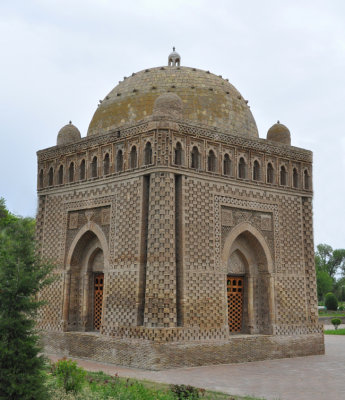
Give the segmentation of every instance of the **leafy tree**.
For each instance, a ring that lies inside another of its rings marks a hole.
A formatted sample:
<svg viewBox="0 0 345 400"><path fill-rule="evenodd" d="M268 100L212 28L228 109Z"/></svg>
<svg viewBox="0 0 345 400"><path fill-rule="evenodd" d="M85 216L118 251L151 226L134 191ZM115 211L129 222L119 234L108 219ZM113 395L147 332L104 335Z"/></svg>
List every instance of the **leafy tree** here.
<svg viewBox="0 0 345 400"><path fill-rule="evenodd" d="M333 248L326 244L318 244L315 259L316 269L328 272L328 273L333 279L340 268L345 276L345 249L339 249L333 250Z"/></svg>
<svg viewBox="0 0 345 400"><path fill-rule="evenodd" d="M320 301L324 298L325 294L331 291L332 291L334 283L334 279L329 275L327 271L319 270L316 271L317 285L317 292L318 300Z"/></svg>
<svg viewBox="0 0 345 400"><path fill-rule="evenodd" d="M51 267L40 262L35 252L35 221L31 218L22 218L13 216L6 208L2 198L0 204L0 399L6 399L39 400L48 398L44 383L44 359L39 354L41 350L38 344L39 339L36 331L34 318L41 303L35 299L40 289L51 281L48 277Z"/></svg>
<svg viewBox="0 0 345 400"><path fill-rule="evenodd" d="M343 278L338 279L335 284L334 287L334 292L336 295L339 301L345 301L345 277L341 277Z"/></svg>

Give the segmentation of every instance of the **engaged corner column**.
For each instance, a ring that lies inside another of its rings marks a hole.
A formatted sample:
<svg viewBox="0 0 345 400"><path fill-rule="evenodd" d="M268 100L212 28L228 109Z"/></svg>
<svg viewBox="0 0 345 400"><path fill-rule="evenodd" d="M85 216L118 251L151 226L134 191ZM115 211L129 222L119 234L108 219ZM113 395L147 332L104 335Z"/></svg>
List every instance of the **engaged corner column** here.
<svg viewBox="0 0 345 400"><path fill-rule="evenodd" d="M150 179L149 207L148 218L147 260L146 273L145 307L144 312L144 326L149 327L175 327L177 322L176 309L176 266L175 243L175 182L174 175L170 173L161 172L151 174Z"/></svg>

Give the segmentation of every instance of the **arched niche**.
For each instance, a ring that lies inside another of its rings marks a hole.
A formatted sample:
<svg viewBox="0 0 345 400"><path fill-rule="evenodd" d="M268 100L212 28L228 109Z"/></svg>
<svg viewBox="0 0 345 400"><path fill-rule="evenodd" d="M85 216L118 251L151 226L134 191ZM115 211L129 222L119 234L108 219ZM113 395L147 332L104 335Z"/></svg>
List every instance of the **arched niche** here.
<svg viewBox="0 0 345 400"><path fill-rule="evenodd" d="M108 268L108 249L106 239L100 227L96 224L92 222L88 222L85 226L81 228L73 241L67 256L65 280L64 301L64 310L63 310L65 330L76 331L99 331L101 324L104 299L103 293L106 287L106 272Z"/></svg>
<svg viewBox="0 0 345 400"><path fill-rule="evenodd" d="M272 334L275 316L274 299L274 287L272 274L273 264L269 248L262 234L254 227L248 223L241 223L232 229L225 241L222 253L222 260L224 268L226 283L226 305L227 303L226 316L227 324L231 333L268 334ZM238 302L239 295L231 291L241 291L242 300L241 311L241 322L238 321L239 315L239 309ZM232 281L237 284L239 281L242 285L240 288L232 285ZM240 326L237 330L233 326Z"/></svg>

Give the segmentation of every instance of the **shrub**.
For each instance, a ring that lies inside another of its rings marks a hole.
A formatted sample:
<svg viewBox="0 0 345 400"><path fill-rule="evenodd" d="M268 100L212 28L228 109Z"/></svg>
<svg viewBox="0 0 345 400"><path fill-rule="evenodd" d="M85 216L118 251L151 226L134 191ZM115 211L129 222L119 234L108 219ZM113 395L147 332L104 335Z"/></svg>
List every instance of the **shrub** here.
<svg viewBox="0 0 345 400"><path fill-rule="evenodd" d="M80 392L85 382L85 378L86 372L83 368L78 367L76 362L65 358L60 360L56 363L52 365L52 372L56 377L59 385L63 387L66 392L72 391L76 393Z"/></svg>
<svg viewBox="0 0 345 400"><path fill-rule="evenodd" d="M330 292L331 293L327 293L325 297L325 306L326 306L328 310L332 310L336 311L338 307L338 301L334 293Z"/></svg>
<svg viewBox="0 0 345 400"><path fill-rule="evenodd" d="M181 400L186 399L192 399L190 400L199 399L200 397L200 391L199 389L189 385L188 386L184 385L170 385L170 390L176 395L177 399Z"/></svg>
<svg viewBox="0 0 345 400"><path fill-rule="evenodd" d="M340 311L344 311L345 307L344 309L344 306L339 306L338 309Z"/></svg>
<svg viewBox="0 0 345 400"><path fill-rule="evenodd" d="M334 326L335 329L338 329L338 327L341 323L341 320L338 318L333 318L331 321L331 322Z"/></svg>

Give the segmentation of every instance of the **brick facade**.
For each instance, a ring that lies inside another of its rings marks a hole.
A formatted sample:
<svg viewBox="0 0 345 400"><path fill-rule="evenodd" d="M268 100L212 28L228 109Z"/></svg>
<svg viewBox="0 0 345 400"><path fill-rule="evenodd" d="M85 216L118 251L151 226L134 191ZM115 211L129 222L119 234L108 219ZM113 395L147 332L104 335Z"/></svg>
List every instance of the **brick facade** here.
<svg viewBox="0 0 345 400"><path fill-rule="evenodd" d="M158 106L150 104L167 91L165 79L163 88L158 87L163 73L151 74L151 95L134 101L133 107L151 108L144 119L121 125L116 115L105 129L104 119L112 104L97 110L87 137L38 152L38 190L39 202L37 232L43 256L55 260L58 279L40 294L48 303L41 311L38 322L44 332L43 339L47 351L121 364L155 369L176 366L236 362L323 353L323 328L318 324L315 273L313 261L312 194L312 152L273 141L256 137L249 111L243 107L235 120L237 128L247 120L251 121L249 133L242 135L224 128L224 118L235 111L233 107L215 125L212 111L208 120L191 120L196 110L188 107L189 120L182 115L178 95L192 107L189 92L175 76L186 67L165 67L164 75L176 83L176 97L170 95L165 116L163 100ZM229 330L226 280L236 275L243 278L244 288L240 331ZM104 286L100 331L94 329L93 275L104 272ZM206 104L217 103L221 97L213 95L227 82L210 74L214 85ZM138 77L126 81L127 103L134 96L132 86L138 87ZM120 87L110 93L119 102ZM193 83L203 86L199 72ZM273 167L272 177L268 177L269 165ZM143 79L151 73L142 71ZM60 130L59 141L65 140Z"/></svg>

